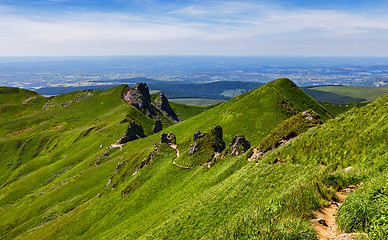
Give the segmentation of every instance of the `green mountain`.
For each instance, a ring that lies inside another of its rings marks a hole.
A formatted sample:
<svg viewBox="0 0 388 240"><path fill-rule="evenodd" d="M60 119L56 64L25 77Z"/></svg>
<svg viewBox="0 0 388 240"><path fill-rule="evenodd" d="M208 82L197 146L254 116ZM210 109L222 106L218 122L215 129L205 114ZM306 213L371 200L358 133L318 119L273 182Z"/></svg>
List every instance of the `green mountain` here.
<svg viewBox="0 0 388 240"><path fill-rule="evenodd" d="M188 118L176 124L155 109L165 128L162 132L172 132L177 140L170 135L162 135L164 140L177 144L160 143L160 134L152 134L154 120L122 99L129 89L124 85L102 91L69 93L48 99L41 96L32 111L24 105L17 111L9 107L14 100L2 102L0 133L0 186L0 235L2 239L164 239L223 239L227 238L246 239L315 239L316 233L309 221L313 212L329 202L336 188L365 181L365 190L374 189L368 181L376 172L385 177L386 147L386 97L359 109L353 109L335 119L319 104L288 79L278 79L204 111L171 104L179 118ZM110 146L122 136L132 121L141 124L147 137L128 142L118 147ZM238 147L238 155L229 143L242 133L253 148L245 152ZM265 154L249 162L254 147L270 146ZM377 200L373 211L383 211L377 221L384 219L383 205ZM20 105L30 96L24 92L13 105ZM387 225L377 223L374 230L377 235L383 232L378 227ZM276 144L278 138L288 138L284 145ZM356 170L348 173L342 168L352 166ZM357 124L357 131L351 133L352 123ZM305 111L309 113L313 120L306 121ZM364 199L375 199L371 195L363 194ZM328 146L333 151L325 151L323 146ZM384 201L386 192L379 191ZM375 146L374 154L367 154ZM373 120L364 122L364 116ZM373 233L369 228L359 229ZM366 219L368 224L374 219ZM34 103L29 100L26 105Z"/></svg>

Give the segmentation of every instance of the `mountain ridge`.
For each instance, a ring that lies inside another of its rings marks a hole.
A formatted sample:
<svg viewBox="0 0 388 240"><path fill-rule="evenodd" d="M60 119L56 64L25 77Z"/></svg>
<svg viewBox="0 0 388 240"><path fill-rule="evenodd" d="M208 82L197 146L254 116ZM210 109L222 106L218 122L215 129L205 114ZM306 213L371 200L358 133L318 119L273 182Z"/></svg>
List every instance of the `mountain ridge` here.
<svg viewBox="0 0 388 240"><path fill-rule="evenodd" d="M152 131L153 121L132 106L123 104L122 93L125 86L120 86L88 97L66 107L49 108L44 112L52 114L34 113L39 122L35 128L18 128L20 123L30 124L24 115L21 119L8 120L8 126L3 125L0 130L12 135L3 134L0 143L0 150L8 162L1 162L0 167L2 178L0 192L0 231L2 238L57 239L81 238L85 239L138 238L212 239L223 238L239 239L246 238L273 239L291 238L298 239L314 239L316 235L309 221L313 211L326 204L333 195L332 188L359 183L375 171L362 163L353 176L343 170L346 164L337 166L325 161L318 162L331 154L320 149L317 153L318 161L304 164L303 145L292 151L284 151L305 142L313 146L316 132L332 132L343 138L349 124L347 118L353 114L355 119L362 119L362 113L374 114L379 119L387 114L381 110L386 104L386 98L372 105L343 114L336 120L319 104L288 79L280 79L243 94L188 119L165 128L162 132L174 132L178 151L161 142L160 135L156 134L123 144L121 148L109 148L118 138L117 132L124 132L130 119L137 119L144 124L145 132ZM275 129L287 120L310 109L318 113L322 119L323 124L308 130L286 144L266 154L255 164L248 162L249 151L241 155L222 154L210 168L201 162L214 154L214 149L207 145L196 155L188 156L193 134L198 131L209 132L217 123L222 127L223 139L227 146L237 135L243 135L256 147ZM369 136L373 139L384 136L384 121L379 121L379 125L370 125ZM176 159L178 163L194 159L201 163L185 170L173 164ZM286 157L295 152L302 155L298 161ZM87 118L83 117L86 106L91 112ZM19 164L18 156L26 158ZM360 132L367 124L360 124ZM77 113L69 119L68 113ZM47 124L53 120L58 121L52 125ZM53 130L45 135L45 129ZM12 162L10 170L5 166ZM366 153L370 146L363 147ZM275 157L281 160L274 164ZM147 165L139 168L147 160ZM340 126L335 133L336 125Z"/></svg>

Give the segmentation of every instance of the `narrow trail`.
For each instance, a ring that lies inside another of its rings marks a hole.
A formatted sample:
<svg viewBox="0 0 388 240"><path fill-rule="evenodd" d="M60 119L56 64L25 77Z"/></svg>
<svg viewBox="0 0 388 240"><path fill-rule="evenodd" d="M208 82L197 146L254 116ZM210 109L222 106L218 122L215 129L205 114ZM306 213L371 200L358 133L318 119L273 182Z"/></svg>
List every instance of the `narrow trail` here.
<svg viewBox="0 0 388 240"><path fill-rule="evenodd" d="M179 156L179 151L176 144L170 144L170 147L176 150L176 156L173 160L172 163L177 166L183 168L188 169L192 167L189 166L183 166L176 163L175 161L180 155Z"/></svg>
<svg viewBox="0 0 388 240"><path fill-rule="evenodd" d="M116 144L111 144L110 148L111 147L112 148L120 148L121 153L122 151L122 144L120 144L114 143Z"/></svg>
<svg viewBox="0 0 388 240"><path fill-rule="evenodd" d="M350 186L336 193L335 197L331 201L329 206L325 207L318 211L315 215L315 219L310 220L317 232L317 236L319 240L352 239L351 234L344 234L340 235L336 221L336 217L339 209L347 195L349 193L356 189L356 186Z"/></svg>
<svg viewBox="0 0 388 240"><path fill-rule="evenodd" d="M32 96L34 97L30 97L26 99L23 103L24 105L28 103L27 102L31 100L36 98L36 96Z"/></svg>

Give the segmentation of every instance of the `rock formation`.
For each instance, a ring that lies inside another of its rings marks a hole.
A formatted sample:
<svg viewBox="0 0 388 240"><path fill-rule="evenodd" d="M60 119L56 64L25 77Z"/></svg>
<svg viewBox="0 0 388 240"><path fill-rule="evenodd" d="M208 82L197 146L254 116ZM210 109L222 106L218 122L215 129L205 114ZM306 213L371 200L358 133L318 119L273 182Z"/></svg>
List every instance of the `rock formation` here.
<svg viewBox="0 0 388 240"><path fill-rule="evenodd" d="M303 115L306 119L312 121L321 119L320 118L320 116L312 111L313 110L308 110L303 112L302 113L302 117ZM322 124L319 120L318 124Z"/></svg>
<svg viewBox="0 0 388 240"><path fill-rule="evenodd" d="M216 137L216 141L214 142L212 142L212 147L213 147L215 152L218 153L222 152L225 148L225 142L223 140L223 132L221 126L217 125L216 126L215 125L211 131L211 134Z"/></svg>
<svg viewBox="0 0 388 240"><path fill-rule="evenodd" d="M215 153L219 153L223 151L225 148L225 144L223 140L223 136L222 129L219 125L215 125L217 126L214 126L210 133L204 134L206 133L199 132L199 131L194 133L193 138L193 142L190 147L189 154L189 156L193 154L199 150L198 147L200 142L203 141L209 141L209 143L213 148Z"/></svg>
<svg viewBox="0 0 388 240"><path fill-rule="evenodd" d="M194 142L198 139L200 139L204 137L206 135L202 132L198 131L194 133L193 136L193 142Z"/></svg>
<svg viewBox="0 0 388 240"><path fill-rule="evenodd" d="M197 142L193 142L190 146L189 153L188 155L190 156L196 152L198 151Z"/></svg>
<svg viewBox="0 0 388 240"><path fill-rule="evenodd" d="M158 115L157 117L156 115L155 122L153 130L153 134L160 132L162 129L162 123Z"/></svg>
<svg viewBox="0 0 388 240"><path fill-rule="evenodd" d="M190 146L189 152L189 156L193 154L198 151L197 143L199 143L196 141L202 139L205 135L205 133L198 131L193 134L193 142Z"/></svg>
<svg viewBox="0 0 388 240"><path fill-rule="evenodd" d="M146 137L146 136L142 127L140 124L137 124L133 121L132 121L127 130L124 136L118 140L116 144L123 144L137 139Z"/></svg>
<svg viewBox="0 0 388 240"><path fill-rule="evenodd" d="M167 134L166 133L162 133L161 136L161 143L174 144L176 144L176 136L171 132Z"/></svg>
<svg viewBox="0 0 388 240"><path fill-rule="evenodd" d="M229 146L230 147L229 151L231 154L235 154L236 156L247 151L250 147L250 143L249 141L245 139L244 135L238 135L240 136L235 136L232 140Z"/></svg>
<svg viewBox="0 0 388 240"><path fill-rule="evenodd" d="M133 88L131 88L125 93L123 97L125 102L132 104L135 107L140 111L147 116L151 118L156 115L155 111L151 103L151 98L150 96L148 87L146 83L136 83Z"/></svg>
<svg viewBox="0 0 388 240"><path fill-rule="evenodd" d="M173 121L174 123L179 122L179 120L176 114L172 109L170 105L166 96L162 93L161 93L159 97L158 101L155 107L162 113Z"/></svg>

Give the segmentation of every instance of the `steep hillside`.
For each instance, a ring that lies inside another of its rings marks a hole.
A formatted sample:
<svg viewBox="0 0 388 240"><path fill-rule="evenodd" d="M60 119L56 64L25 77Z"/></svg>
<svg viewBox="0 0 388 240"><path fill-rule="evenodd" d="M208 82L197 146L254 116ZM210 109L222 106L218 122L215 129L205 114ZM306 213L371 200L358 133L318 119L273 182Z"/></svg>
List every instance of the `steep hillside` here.
<svg viewBox="0 0 388 240"><path fill-rule="evenodd" d="M130 121L134 119L143 123L145 134L151 131L152 120L130 105L122 103L124 85L101 92L95 91L91 96L65 106L69 101L67 97L61 102L56 102L56 98L50 99L45 106L53 106L29 116L2 124L2 137L0 145L2 156L1 168L0 211L0 230L2 238L8 239L17 238L49 239L68 238L181 238L205 238L239 237L298 236L303 232L301 238L310 239L314 232L306 219L310 210L319 207L327 194L318 192L310 179L316 179L323 170L316 166L273 165L256 167L248 163L246 155L235 156L223 151L217 158L214 152L217 148L199 143L204 148L187 158L193 133L198 131L209 132L216 123L222 126L223 140L228 146L234 136L242 134L253 144L258 144L280 123L290 117L311 108L320 115L324 122L332 117L323 108L288 79L279 79L230 100L164 130L176 134L178 151L165 144L153 144L161 139L158 134L126 143L119 148L109 148L124 132ZM294 206L283 212L288 205L282 205L291 196L303 204L296 214ZM182 163L190 161L191 169L172 164L176 161ZM300 194L301 186L309 196L307 203L304 195ZM204 143L213 143L214 138L204 138ZM212 165L202 164L214 157Z"/></svg>
<svg viewBox="0 0 388 240"><path fill-rule="evenodd" d="M370 239L384 239L388 234L387 210L388 194L388 173L387 169L388 159L387 147L388 143L388 127L387 123L388 111L388 94L363 108L355 108L317 128L307 132L293 141L263 158L258 162L269 162L278 161L295 164L326 166L333 171L322 178L327 186L342 188L348 185L363 182L362 186L348 197L340 209L337 221L340 227L346 232L359 231L368 232Z"/></svg>
<svg viewBox="0 0 388 240"><path fill-rule="evenodd" d="M10 109L2 112L2 122L0 126L0 133L1 139L0 146L1 154L0 177L1 194L0 201L1 206L13 203L25 194L48 184L69 170L82 163L97 165L104 161L104 157L110 151L109 146L114 143L123 135L130 122L134 121L142 125L146 134L151 136L155 121L145 116L132 106L122 101L122 92L127 87L123 85L104 91L83 91L70 93L48 98L44 98L35 93L37 102L32 106L33 110L27 108L35 99L28 100L26 107L22 106L24 101L34 94L33 92L21 90L13 98L7 99L11 106L19 110ZM173 124L171 120L159 113L165 127Z"/></svg>
<svg viewBox="0 0 388 240"><path fill-rule="evenodd" d="M286 119L300 112L310 109L312 109L320 115L324 122L332 117L321 105L306 94L289 79L278 79L255 89L240 95L211 109L174 126L173 131L178 137L178 139L190 139L195 131L207 131L217 124L223 127L225 142L229 143L234 136L242 134L253 143L258 143L266 136L280 123Z"/></svg>

